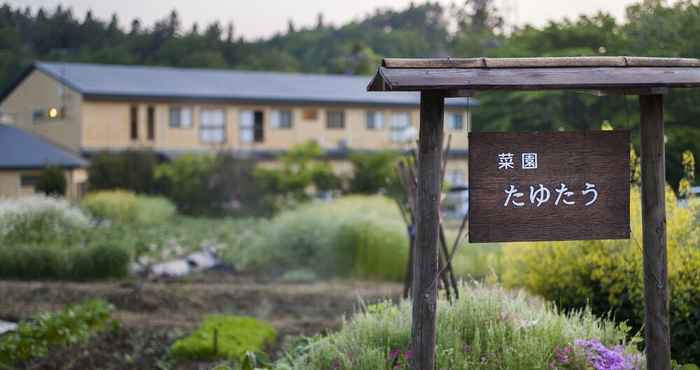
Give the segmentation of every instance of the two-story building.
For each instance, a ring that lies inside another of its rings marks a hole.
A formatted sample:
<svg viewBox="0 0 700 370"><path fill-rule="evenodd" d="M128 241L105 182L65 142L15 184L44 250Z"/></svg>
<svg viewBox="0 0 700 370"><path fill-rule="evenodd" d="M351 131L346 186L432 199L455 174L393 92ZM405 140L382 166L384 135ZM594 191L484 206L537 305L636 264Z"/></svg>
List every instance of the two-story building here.
<svg viewBox="0 0 700 370"><path fill-rule="evenodd" d="M36 62L0 95L0 116L13 124L87 156L103 150L119 151L129 148L149 148L167 158L183 153L225 150L251 153L267 160L295 145L311 140L318 142L326 151L340 173L349 168L345 157L350 150L406 149L413 147L417 135L419 94L413 93L372 93L365 91L369 77L224 70ZM453 183L465 183L467 174L467 133L470 121L470 108L475 102L466 98L447 99L445 114L446 133L453 135L447 177Z"/></svg>

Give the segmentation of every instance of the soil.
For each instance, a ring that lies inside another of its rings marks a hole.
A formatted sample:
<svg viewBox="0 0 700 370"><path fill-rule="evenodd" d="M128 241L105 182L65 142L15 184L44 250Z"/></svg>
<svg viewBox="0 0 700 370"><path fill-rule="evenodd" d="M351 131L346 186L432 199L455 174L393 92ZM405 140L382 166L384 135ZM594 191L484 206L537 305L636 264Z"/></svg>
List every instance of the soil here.
<svg viewBox="0 0 700 370"><path fill-rule="evenodd" d="M186 335L198 325L205 314L220 313L252 316L270 322L279 332L277 344L267 351L272 358L280 357L284 343L299 335L313 335L339 329L343 319L357 310L361 305L387 299L397 300L401 292L400 284L341 280L305 282L291 282L265 279L245 274L215 271L175 280L151 281L137 280L89 283L0 281L0 320L15 321L28 318L39 312L58 310L67 304L78 303L90 298L102 298L116 306L113 316L120 324L95 337L86 344L52 350L48 357L23 365L25 369L59 370L98 369L210 369L217 363L172 363L167 357L167 348L178 338Z"/></svg>

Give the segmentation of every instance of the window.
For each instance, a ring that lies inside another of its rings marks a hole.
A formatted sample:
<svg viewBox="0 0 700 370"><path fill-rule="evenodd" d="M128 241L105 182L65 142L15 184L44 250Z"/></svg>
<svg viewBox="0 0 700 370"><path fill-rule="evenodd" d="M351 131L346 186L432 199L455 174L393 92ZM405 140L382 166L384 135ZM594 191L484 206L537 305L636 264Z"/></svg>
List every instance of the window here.
<svg viewBox="0 0 700 370"><path fill-rule="evenodd" d="M239 139L241 143L245 143L264 142L264 115L262 111L241 111L239 118Z"/></svg>
<svg viewBox="0 0 700 370"><path fill-rule="evenodd" d="M383 129L384 121L384 116L382 112L374 111L368 111L366 114L366 128L369 130L379 130Z"/></svg>
<svg viewBox="0 0 700 370"><path fill-rule="evenodd" d="M273 128L286 129L291 129L293 126L293 116L291 110L276 110L272 112L272 119L271 124Z"/></svg>
<svg viewBox="0 0 700 370"><path fill-rule="evenodd" d="M155 109L152 105L147 108L147 136L148 140L152 140L151 141L155 139Z"/></svg>
<svg viewBox="0 0 700 370"><path fill-rule="evenodd" d="M310 121L314 121L318 120L318 110L314 109L305 109L302 114L304 120Z"/></svg>
<svg viewBox="0 0 700 370"><path fill-rule="evenodd" d="M204 143L216 144L225 142L225 114L223 109L211 109L209 110L202 110L200 114L200 140Z"/></svg>
<svg viewBox="0 0 700 370"><path fill-rule="evenodd" d="M326 127L329 129L345 129L345 116L344 111L326 111Z"/></svg>
<svg viewBox="0 0 700 370"><path fill-rule="evenodd" d="M391 130L391 140L395 142L409 142L415 138L415 129L412 128L411 123L411 118L409 112L399 112L392 115Z"/></svg>
<svg viewBox="0 0 700 370"><path fill-rule="evenodd" d="M464 121L462 113L454 112L450 112L445 114L445 119L448 130L464 130Z"/></svg>
<svg viewBox="0 0 700 370"><path fill-rule="evenodd" d="M187 107L171 107L169 111L169 127L174 128L191 128L193 124L192 123L192 109Z"/></svg>
<svg viewBox="0 0 700 370"><path fill-rule="evenodd" d="M138 140L139 135L138 132L138 107L133 105L130 109L130 138L133 140Z"/></svg>
<svg viewBox="0 0 700 370"><path fill-rule="evenodd" d="M39 177L38 175L30 175L24 174L20 176L20 186L24 188L27 187L35 187L38 181Z"/></svg>

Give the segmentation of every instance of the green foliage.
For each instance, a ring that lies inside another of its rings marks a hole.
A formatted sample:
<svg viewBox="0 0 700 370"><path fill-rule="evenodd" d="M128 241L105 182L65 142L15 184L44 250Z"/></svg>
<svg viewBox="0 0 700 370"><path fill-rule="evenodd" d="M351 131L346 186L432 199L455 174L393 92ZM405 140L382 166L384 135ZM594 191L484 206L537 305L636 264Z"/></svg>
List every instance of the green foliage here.
<svg viewBox="0 0 700 370"><path fill-rule="evenodd" d="M79 305L71 305L58 312L40 314L32 320L20 322L16 331L3 335L0 339L0 368L12 368L33 358L45 356L51 348L85 342L94 334L106 328L113 307L106 302L99 300L91 300Z"/></svg>
<svg viewBox="0 0 700 370"><path fill-rule="evenodd" d="M97 279L120 278L127 276L129 264L131 259L128 247L120 240L107 240L100 238L95 239L63 245L59 243L27 244L0 244L0 258L3 262L0 266L0 278L31 280L35 279L52 280L56 279L65 280L92 280Z"/></svg>
<svg viewBox="0 0 700 370"><path fill-rule="evenodd" d="M226 315L207 315L200 327L192 334L175 342L171 348L171 355L178 359L196 360L227 359L238 360L245 357L247 352L262 352L265 346L271 344L276 340L277 334L276 330L268 323L249 317Z"/></svg>
<svg viewBox="0 0 700 370"><path fill-rule="evenodd" d="M91 193L84 197L80 205L94 217L101 220L125 224L137 223L150 225L164 222L175 215L175 206L165 198L159 197L136 195L130 192L121 190L115 190L111 191L103 191Z"/></svg>
<svg viewBox="0 0 700 370"><path fill-rule="evenodd" d="M396 166L397 162L400 158L400 153L393 151L384 151L372 153L353 153L350 158L353 168L353 176L350 182L350 192L354 193L371 194L382 192L392 195L396 194L400 191L400 186L396 172Z"/></svg>
<svg viewBox="0 0 700 370"><path fill-rule="evenodd" d="M155 153L147 150L125 150L127 151L117 153L107 152L102 152L91 158L91 163L88 172L88 184L91 191L123 189L137 193L154 193L158 188L154 176L155 169L158 163Z"/></svg>
<svg viewBox="0 0 700 370"><path fill-rule="evenodd" d="M190 215L210 215L253 214L264 211L262 201L264 193L255 178L255 164L251 159L239 158L222 152L218 156L189 154L181 156L170 162L162 164L156 169L156 177L161 185L162 193L175 202L180 212Z"/></svg>
<svg viewBox="0 0 700 370"><path fill-rule="evenodd" d="M632 193L631 204L632 238L628 241L584 241L560 243L522 243L505 246L505 269L503 280L507 287L523 287L557 303L561 307L567 309L581 308L589 304L594 313L601 314L612 311L616 319L628 321L635 329L643 325L643 280L642 269L640 193L636 189ZM700 339L697 335L700 330L696 317L700 314L700 251L697 247L700 243L700 229L695 222L696 207L686 208L678 207L672 191L667 189L666 206L667 210L669 277L671 289L670 311L673 358L686 362L700 362Z"/></svg>
<svg viewBox="0 0 700 370"><path fill-rule="evenodd" d="M52 196L62 196L66 194L66 189L67 185L63 168L56 166L46 166L40 173L35 187L37 191Z"/></svg>
<svg viewBox="0 0 700 370"><path fill-rule="evenodd" d="M244 248L223 249L222 254L225 261L246 266L282 272L309 268L321 276L350 276L386 280L399 280L403 278L406 264L408 245L405 228L395 204L389 199L378 196L369 197L351 196L340 198L328 203L317 202L281 213L269 222L259 223L257 228L242 236L245 241L240 244Z"/></svg>
<svg viewBox="0 0 700 370"><path fill-rule="evenodd" d="M111 191L102 191L91 193L84 197L81 203L81 207L88 211L94 217L98 219L121 223L129 223L135 220L138 213L138 203L136 195L130 192L122 190L113 190Z"/></svg>
<svg viewBox="0 0 700 370"><path fill-rule="evenodd" d="M280 167L261 167L256 170L256 179L260 185L259 190L268 196L268 203L277 209L284 208L310 199L312 187L316 190L325 191L338 190L341 182L333 172L330 164L321 160L323 152L319 144L311 141L302 144L296 145L279 157Z"/></svg>
<svg viewBox="0 0 700 370"><path fill-rule="evenodd" d="M555 349L572 343L577 339L596 339L608 346L622 344L631 354L636 352L634 345L637 339L627 342L628 328L596 317L587 310L564 314L521 292L508 292L495 288L463 286L461 298L452 304L442 300L438 303L437 324L436 369L501 369L524 370L549 368ZM294 349L287 358L280 360L274 368L281 370L294 369L339 369L366 370L407 368L407 361L410 357L411 319L411 302L403 302L398 306L385 302L367 307L365 312L357 314L338 332L324 337L318 336Z"/></svg>

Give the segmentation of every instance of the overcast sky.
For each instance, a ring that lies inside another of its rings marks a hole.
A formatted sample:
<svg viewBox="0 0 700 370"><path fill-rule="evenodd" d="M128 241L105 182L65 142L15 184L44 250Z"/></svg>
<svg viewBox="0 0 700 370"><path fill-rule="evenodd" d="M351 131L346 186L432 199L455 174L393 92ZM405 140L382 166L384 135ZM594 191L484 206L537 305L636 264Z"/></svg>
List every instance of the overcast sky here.
<svg viewBox="0 0 700 370"><path fill-rule="evenodd" d="M42 6L53 10L58 4L72 7L76 15L81 18L89 8L101 18L108 18L114 11L118 14L123 25L128 25L133 18L139 18L149 26L156 20L162 18L174 8L178 11L184 25L188 28L194 21L204 25L216 20L226 23L233 20L237 35L250 39L270 36L276 32L286 30L289 18L297 27L314 25L319 12L323 13L326 21L337 25L363 16L378 8L390 8L399 9L408 6L412 0L8 0L12 6L29 6L35 9ZM626 6L637 1L631 0L497 0L509 23L542 25L551 19L560 19L564 17L574 17L580 14L591 14L601 10L611 13L622 20ZM455 0L437 0L446 5Z"/></svg>

